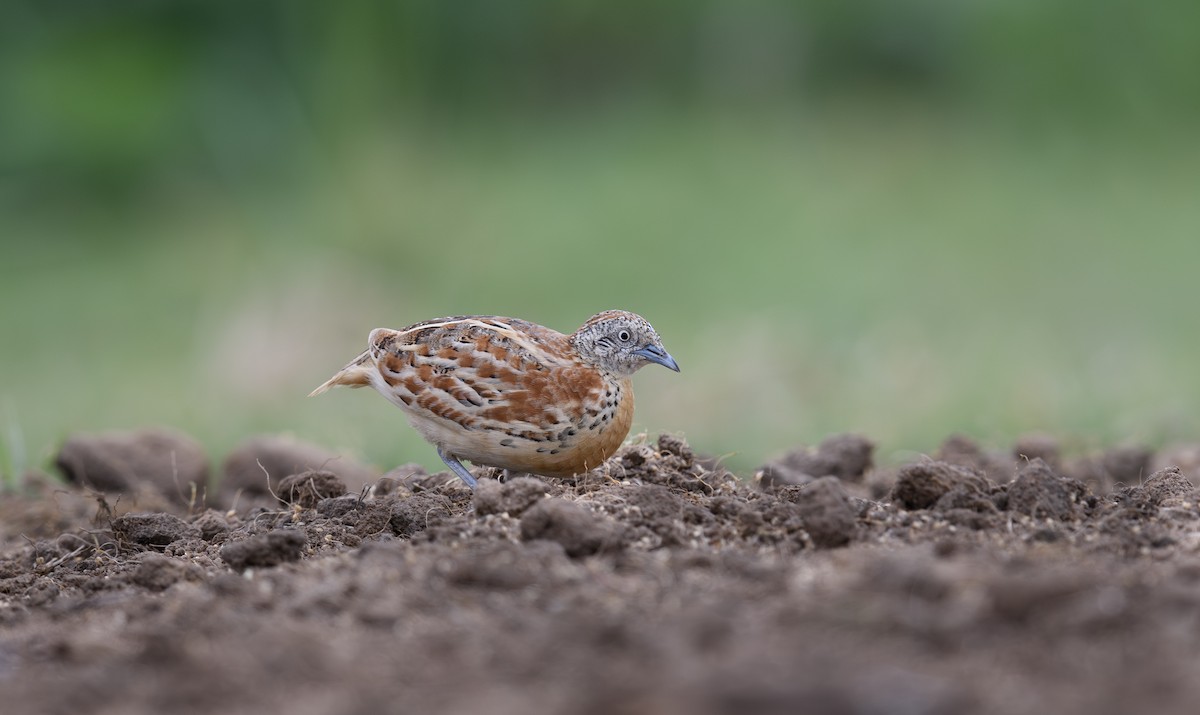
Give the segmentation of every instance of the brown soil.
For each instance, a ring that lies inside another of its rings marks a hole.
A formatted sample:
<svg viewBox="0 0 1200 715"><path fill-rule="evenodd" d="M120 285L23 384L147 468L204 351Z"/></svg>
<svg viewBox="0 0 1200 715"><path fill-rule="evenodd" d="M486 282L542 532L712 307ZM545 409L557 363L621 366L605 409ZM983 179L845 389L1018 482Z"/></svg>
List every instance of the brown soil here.
<svg viewBox="0 0 1200 715"><path fill-rule="evenodd" d="M429 476L410 464L380 477L311 445L253 439L224 461L225 485L204 508L207 461L184 436L156 432L73 437L58 460L72 485L31 476L22 492L0 496L0 704L13 713L489 713L913 713L1194 713L1200 698L1200 485L1195 447L1159 454L1128 448L1067 460L1045 435L1021 440L1010 454L992 454L957 436L930 458L896 468L874 469L869 441L844 435L769 463L751 480L739 480L674 437L626 447L602 469L571 481L518 477L501 484L488 469L474 495L447 472Z"/></svg>

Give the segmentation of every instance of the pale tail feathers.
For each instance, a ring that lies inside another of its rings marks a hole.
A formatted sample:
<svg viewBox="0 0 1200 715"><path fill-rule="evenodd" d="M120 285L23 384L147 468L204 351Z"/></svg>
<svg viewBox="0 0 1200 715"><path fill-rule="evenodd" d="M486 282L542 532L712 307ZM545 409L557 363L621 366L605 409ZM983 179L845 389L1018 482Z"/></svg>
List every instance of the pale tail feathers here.
<svg viewBox="0 0 1200 715"><path fill-rule="evenodd" d="M332 377L309 394L309 397L319 395L336 386L361 387L370 385L370 375L375 363L369 351L365 351L354 360L348 364Z"/></svg>

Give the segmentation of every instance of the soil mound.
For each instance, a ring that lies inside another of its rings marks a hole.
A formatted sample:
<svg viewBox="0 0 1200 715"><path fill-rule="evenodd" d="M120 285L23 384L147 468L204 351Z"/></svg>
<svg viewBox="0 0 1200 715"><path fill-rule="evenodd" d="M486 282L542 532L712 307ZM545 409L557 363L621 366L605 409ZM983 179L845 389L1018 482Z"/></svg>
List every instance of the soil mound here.
<svg viewBox="0 0 1200 715"><path fill-rule="evenodd" d="M226 459L219 511L173 488L181 465L153 449L100 480L89 455L112 441L69 440L59 461L74 483L32 478L21 492L0 495L0 700L15 712L227 713L416 711L435 713L877 713L1193 712L1200 695L1200 641L1187 635L1200 620L1200 497L1195 461L1143 474L1165 456L1130 448L1068 459L1052 438L1034 434L1005 451L988 451L962 436L949 439L933 456L895 467L875 468L870 440L849 434L789 453L742 480L673 436L628 445L598 470L568 480L516 476L502 483L484 468L476 493L451 476L406 465L384 476L311 445L254 439Z"/></svg>

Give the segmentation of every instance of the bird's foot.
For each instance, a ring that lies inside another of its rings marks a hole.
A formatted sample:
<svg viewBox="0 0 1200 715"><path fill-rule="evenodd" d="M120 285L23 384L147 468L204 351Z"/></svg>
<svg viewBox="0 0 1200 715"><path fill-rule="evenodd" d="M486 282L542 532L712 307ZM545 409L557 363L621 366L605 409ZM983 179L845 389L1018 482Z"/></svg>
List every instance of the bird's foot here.
<svg viewBox="0 0 1200 715"><path fill-rule="evenodd" d="M437 449L438 454L445 464L473 490L475 490L477 485L477 481L467 468L455 457L445 452L440 445Z"/></svg>

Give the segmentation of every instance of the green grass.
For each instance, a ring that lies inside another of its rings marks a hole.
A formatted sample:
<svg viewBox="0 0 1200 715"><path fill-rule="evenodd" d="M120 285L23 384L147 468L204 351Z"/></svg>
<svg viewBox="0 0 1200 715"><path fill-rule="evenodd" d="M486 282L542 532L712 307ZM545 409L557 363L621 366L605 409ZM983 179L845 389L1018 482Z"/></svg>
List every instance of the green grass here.
<svg viewBox="0 0 1200 715"><path fill-rule="evenodd" d="M383 466L414 460L435 467L437 459L389 404L366 391L340 391L310 401L303 396L359 351L369 329L465 311L520 315L568 332L594 311L614 307L634 309L653 321L684 372L649 369L638 375L637 429L682 433L697 447L747 471L773 453L839 431L861 431L880 441L883 460L931 448L950 431L964 431L999 445L1026 431L1044 430L1088 444L1186 439L1200 430L1200 375L1193 285L1200 258L1200 149L1191 136L1018 136L971 123L859 112L856 117L686 118L618 116L524 127L516 123L396 128L305 148L287 168L263 171L215 153L207 165L183 167L132 199L64 201L0 214L0 357L8 425L19 425L30 464L44 463L69 432L167 423L193 433L218 456L252 431L283 431L345 450Z"/></svg>

